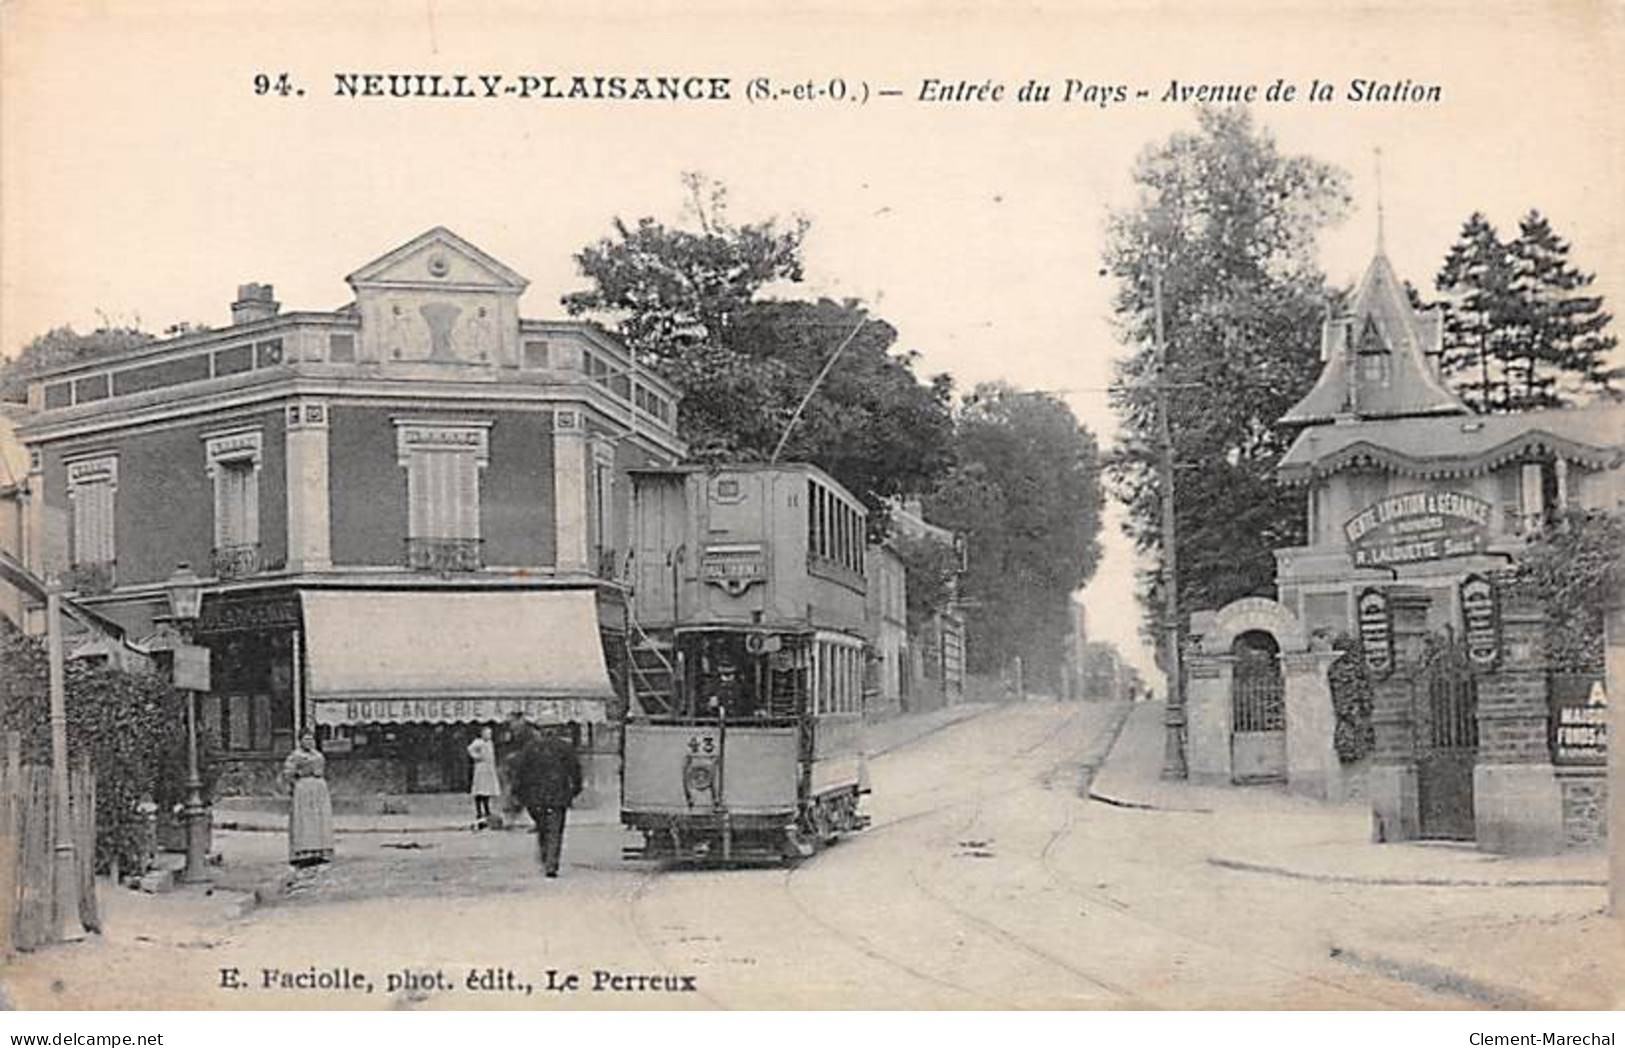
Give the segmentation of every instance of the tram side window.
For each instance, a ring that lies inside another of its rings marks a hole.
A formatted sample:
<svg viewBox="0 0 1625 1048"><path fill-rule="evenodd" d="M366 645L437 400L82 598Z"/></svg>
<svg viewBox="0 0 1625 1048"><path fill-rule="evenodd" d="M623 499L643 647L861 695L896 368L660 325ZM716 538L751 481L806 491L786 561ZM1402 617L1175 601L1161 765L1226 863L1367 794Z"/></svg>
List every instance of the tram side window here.
<svg viewBox="0 0 1625 1048"><path fill-rule="evenodd" d="M821 660L820 687L820 713L827 714L833 709L834 684L834 677L832 664L833 646L827 642L821 642L821 648L822 656Z"/></svg>
<svg viewBox="0 0 1625 1048"><path fill-rule="evenodd" d="M816 553L817 517L816 502L817 488L813 481L809 479L807 483L806 505L807 509L807 526L808 550Z"/></svg>
<svg viewBox="0 0 1625 1048"><path fill-rule="evenodd" d="M834 541L830 552L832 561L841 562L844 558L844 546L845 530L844 507L838 500L832 498L832 509Z"/></svg>
<svg viewBox="0 0 1625 1048"><path fill-rule="evenodd" d="M820 488L822 522L821 527L820 555L826 558L830 556L833 538L832 500L827 490Z"/></svg>

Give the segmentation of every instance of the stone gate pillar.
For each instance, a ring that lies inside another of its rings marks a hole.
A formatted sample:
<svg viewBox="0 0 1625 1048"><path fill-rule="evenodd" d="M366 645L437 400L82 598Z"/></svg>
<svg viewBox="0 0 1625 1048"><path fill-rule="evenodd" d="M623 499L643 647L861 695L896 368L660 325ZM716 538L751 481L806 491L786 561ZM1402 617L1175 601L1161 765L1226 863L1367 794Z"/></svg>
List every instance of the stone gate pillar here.
<svg viewBox="0 0 1625 1048"><path fill-rule="evenodd" d="M1479 676L1477 686L1478 749L1474 777L1474 813L1476 841L1482 850L1511 853L1555 852L1562 846L1562 796L1550 753L1546 667L1541 652L1545 623L1539 607L1514 603L1502 609L1502 657L1496 670Z"/></svg>
<svg viewBox="0 0 1625 1048"><path fill-rule="evenodd" d="M1233 658L1205 652L1202 639L1217 628L1217 615L1211 611L1192 612L1188 641L1182 656L1185 691L1185 744L1188 782L1204 784L1228 784L1231 780L1231 709L1230 696Z"/></svg>
<svg viewBox="0 0 1625 1048"><path fill-rule="evenodd" d="M1374 733L1374 747L1367 781L1373 816L1373 841L1392 842L1416 839L1420 833L1420 814L1417 775L1417 759L1412 700L1412 676L1420 665L1428 630L1429 599L1425 595L1401 590L1389 591L1394 651L1393 670L1387 677L1374 683L1372 717Z"/></svg>
<svg viewBox="0 0 1625 1048"><path fill-rule="evenodd" d="M1334 650L1312 650L1300 652L1282 652L1280 656L1283 674L1286 732L1287 778L1288 791L1320 799L1337 800L1342 790L1341 765L1335 749L1336 719L1328 676L1330 667L1341 655Z"/></svg>
<svg viewBox="0 0 1625 1048"><path fill-rule="evenodd" d="M1228 785L1232 779L1231 738L1232 718L1232 681L1235 656L1213 655L1197 652L1187 655L1186 667L1187 747L1188 778L1192 783Z"/></svg>

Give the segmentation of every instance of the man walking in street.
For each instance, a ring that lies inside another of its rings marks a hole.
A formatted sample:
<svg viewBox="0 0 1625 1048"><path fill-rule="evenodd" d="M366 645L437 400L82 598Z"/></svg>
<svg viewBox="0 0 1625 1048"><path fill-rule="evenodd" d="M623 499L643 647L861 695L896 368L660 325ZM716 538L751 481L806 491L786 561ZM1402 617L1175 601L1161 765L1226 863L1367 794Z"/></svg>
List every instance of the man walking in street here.
<svg viewBox="0 0 1625 1048"><path fill-rule="evenodd" d="M546 877L557 878L567 810L582 788L582 770L574 747L555 730L528 733L514 761L512 771L512 788L517 799L524 805L537 829L540 856Z"/></svg>

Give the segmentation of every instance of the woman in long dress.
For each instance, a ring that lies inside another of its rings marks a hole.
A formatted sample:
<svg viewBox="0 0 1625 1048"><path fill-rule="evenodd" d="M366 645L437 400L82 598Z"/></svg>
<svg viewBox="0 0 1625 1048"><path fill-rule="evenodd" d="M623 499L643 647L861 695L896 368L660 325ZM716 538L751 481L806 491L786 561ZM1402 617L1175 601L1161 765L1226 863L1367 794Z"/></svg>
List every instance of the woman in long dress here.
<svg viewBox="0 0 1625 1048"><path fill-rule="evenodd" d="M293 866L306 866L331 861L334 853L334 834L331 801L325 778L325 758L317 751L314 734L308 730L300 736L298 748L289 754L284 766L284 774L292 783L289 831L289 859Z"/></svg>
<svg viewBox="0 0 1625 1048"><path fill-rule="evenodd" d="M492 797L499 795L501 791L496 768L496 759L492 728L488 726L482 729L480 737L472 741L466 749L473 764L470 792L474 799L476 816L475 829L488 829L491 817L490 803Z"/></svg>

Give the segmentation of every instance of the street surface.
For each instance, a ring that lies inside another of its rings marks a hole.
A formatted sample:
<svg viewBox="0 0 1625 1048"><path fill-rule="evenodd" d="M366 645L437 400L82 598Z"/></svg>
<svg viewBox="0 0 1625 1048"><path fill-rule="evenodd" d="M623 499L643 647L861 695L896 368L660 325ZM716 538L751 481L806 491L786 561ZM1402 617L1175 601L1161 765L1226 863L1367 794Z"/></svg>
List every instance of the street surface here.
<svg viewBox="0 0 1625 1048"><path fill-rule="evenodd" d="M633 840L615 825L574 825L567 834L564 875L554 882L540 878L532 836L521 833L345 834L335 866L297 881L286 895L233 921L194 896L139 897L141 917L111 905L108 936L23 957L5 975L17 1007L196 1008L428 1007L691 1008L1462 1008L1485 1003L1352 965L1336 956L1339 935L1397 899L1393 889L1286 881L1210 865L1195 815L1129 810L1087 800L1082 792L1125 708L1029 701L958 723L871 760L873 827L792 868L660 869L621 861L618 849ZM280 834L242 834L230 855L262 851L269 871L286 847ZM1415 906L1433 905L1421 888Z"/></svg>

